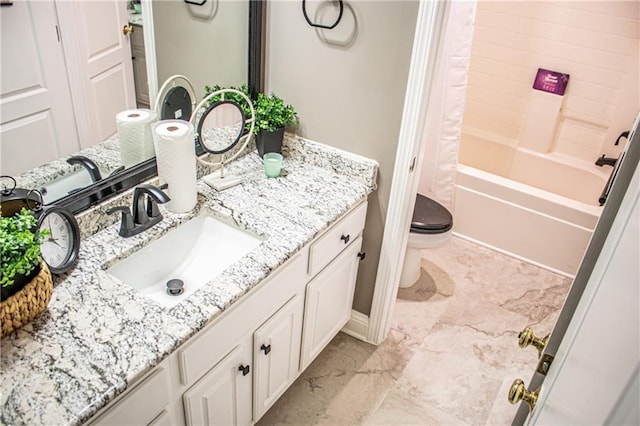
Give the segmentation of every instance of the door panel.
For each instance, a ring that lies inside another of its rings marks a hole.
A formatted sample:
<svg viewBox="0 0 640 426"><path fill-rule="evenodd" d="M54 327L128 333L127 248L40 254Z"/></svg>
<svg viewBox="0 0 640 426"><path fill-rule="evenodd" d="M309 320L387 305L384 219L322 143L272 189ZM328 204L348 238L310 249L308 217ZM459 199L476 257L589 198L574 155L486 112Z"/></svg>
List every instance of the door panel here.
<svg viewBox="0 0 640 426"><path fill-rule="evenodd" d="M302 295L296 295L254 333L254 420L258 420L284 392L297 376L299 369L303 311L304 307Z"/></svg>
<svg viewBox="0 0 640 426"><path fill-rule="evenodd" d="M129 23L125 0L74 1L60 0L56 4L63 30L62 35L66 47L68 47L67 60L71 65L72 90L76 104L81 106L78 112L82 147L88 147L116 135L115 117L118 112L135 107L135 95L130 40L129 35L123 34L123 27Z"/></svg>
<svg viewBox="0 0 640 426"><path fill-rule="evenodd" d="M541 390L540 403L532 415L533 424L606 424L619 399L624 398L629 386L637 375L640 362L640 330L638 304L640 300L640 270L638 266L640 253L640 168L638 168L625 199L578 306ZM639 418L632 424L638 424Z"/></svg>
<svg viewBox="0 0 640 426"><path fill-rule="evenodd" d="M190 426L197 425L243 425L251 423L252 376L239 370L239 365L250 366L251 354L251 345L242 343L237 346L191 388L183 396L185 411L186 424Z"/></svg>
<svg viewBox="0 0 640 426"><path fill-rule="evenodd" d="M56 31L57 21L53 0L43 1L15 1L12 6L2 7L0 13L2 32L0 51L1 55L0 133L1 147L1 168L3 174L17 174L76 151L80 149L63 50Z"/></svg>

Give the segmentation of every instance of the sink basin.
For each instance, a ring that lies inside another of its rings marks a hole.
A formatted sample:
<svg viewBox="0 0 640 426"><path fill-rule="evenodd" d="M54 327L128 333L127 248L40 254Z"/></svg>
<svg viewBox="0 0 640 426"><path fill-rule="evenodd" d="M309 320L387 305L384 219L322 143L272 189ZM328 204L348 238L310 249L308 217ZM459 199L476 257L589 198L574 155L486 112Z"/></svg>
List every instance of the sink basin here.
<svg viewBox="0 0 640 426"><path fill-rule="evenodd" d="M107 272L154 301L165 307L171 307L184 300L220 273L259 245L263 239L207 215L201 215L172 231L108 269ZM184 293L177 295L167 294L167 282L175 279L181 280L184 284Z"/></svg>

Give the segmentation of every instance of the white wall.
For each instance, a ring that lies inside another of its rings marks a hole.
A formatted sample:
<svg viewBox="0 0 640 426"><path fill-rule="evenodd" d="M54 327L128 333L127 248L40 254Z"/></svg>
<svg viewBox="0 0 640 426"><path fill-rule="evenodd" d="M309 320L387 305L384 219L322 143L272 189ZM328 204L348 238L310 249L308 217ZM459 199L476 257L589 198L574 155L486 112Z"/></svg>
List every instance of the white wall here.
<svg viewBox="0 0 640 426"><path fill-rule="evenodd" d="M571 74L555 140L551 151L590 163L603 153L615 157L620 149L612 145L619 133L630 128L640 107L639 62L640 3L631 1L617 2L608 1L538 2L480 1L478 5L463 132L480 132L511 146L517 145L522 125L528 110L533 81L538 67Z"/></svg>
<svg viewBox="0 0 640 426"><path fill-rule="evenodd" d="M267 90L275 92L296 107L300 121L298 135L377 160L380 164L379 189L370 197L363 245L367 255L360 267L353 309L369 314L390 190L418 7L418 1L345 1L344 20L333 30L316 31L305 22L299 1L269 1L267 10L266 81ZM309 1L309 15L327 24L338 14L330 2L323 2L324 9L316 16L317 2Z"/></svg>
<svg viewBox="0 0 640 426"><path fill-rule="evenodd" d="M248 44L248 1L219 0L209 1L203 6L188 5L181 0L153 1L153 12L159 87L171 75L182 74L189 78L194 86L199 100L204 96L204 85L234 86L247 82Z"/></svg>

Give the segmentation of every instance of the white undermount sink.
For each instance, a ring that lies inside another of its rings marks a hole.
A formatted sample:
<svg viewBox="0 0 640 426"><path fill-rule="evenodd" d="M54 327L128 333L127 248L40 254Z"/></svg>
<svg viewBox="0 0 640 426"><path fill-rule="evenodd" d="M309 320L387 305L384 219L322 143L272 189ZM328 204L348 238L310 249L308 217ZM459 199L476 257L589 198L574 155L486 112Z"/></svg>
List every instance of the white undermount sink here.
<svg viewBox="0 0 640 426"><path fill-rule="evenodd" d="M152 243L109 268L107 272L154 301L165 307L171 307L184 300L220 273L259 245L263 239L207 215L200 215L168 233ZM177 279L184 281L184 292L179 295L168 295L167 290L167 281Z"/></svg>

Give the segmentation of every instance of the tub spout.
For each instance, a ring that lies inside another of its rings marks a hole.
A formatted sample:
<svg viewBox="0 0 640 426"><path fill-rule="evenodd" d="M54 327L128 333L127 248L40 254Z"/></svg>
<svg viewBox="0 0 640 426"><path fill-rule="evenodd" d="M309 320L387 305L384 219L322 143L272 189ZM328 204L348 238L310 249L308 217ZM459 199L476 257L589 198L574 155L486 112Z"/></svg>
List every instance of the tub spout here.
<svg viewBox="0 0 640 426"><path fill-rule="evenodd" d="M607 157L606 158L604 154L596 160L595 165L602 167L603 165L615 166L617 159L618 158Z"/></svg>

